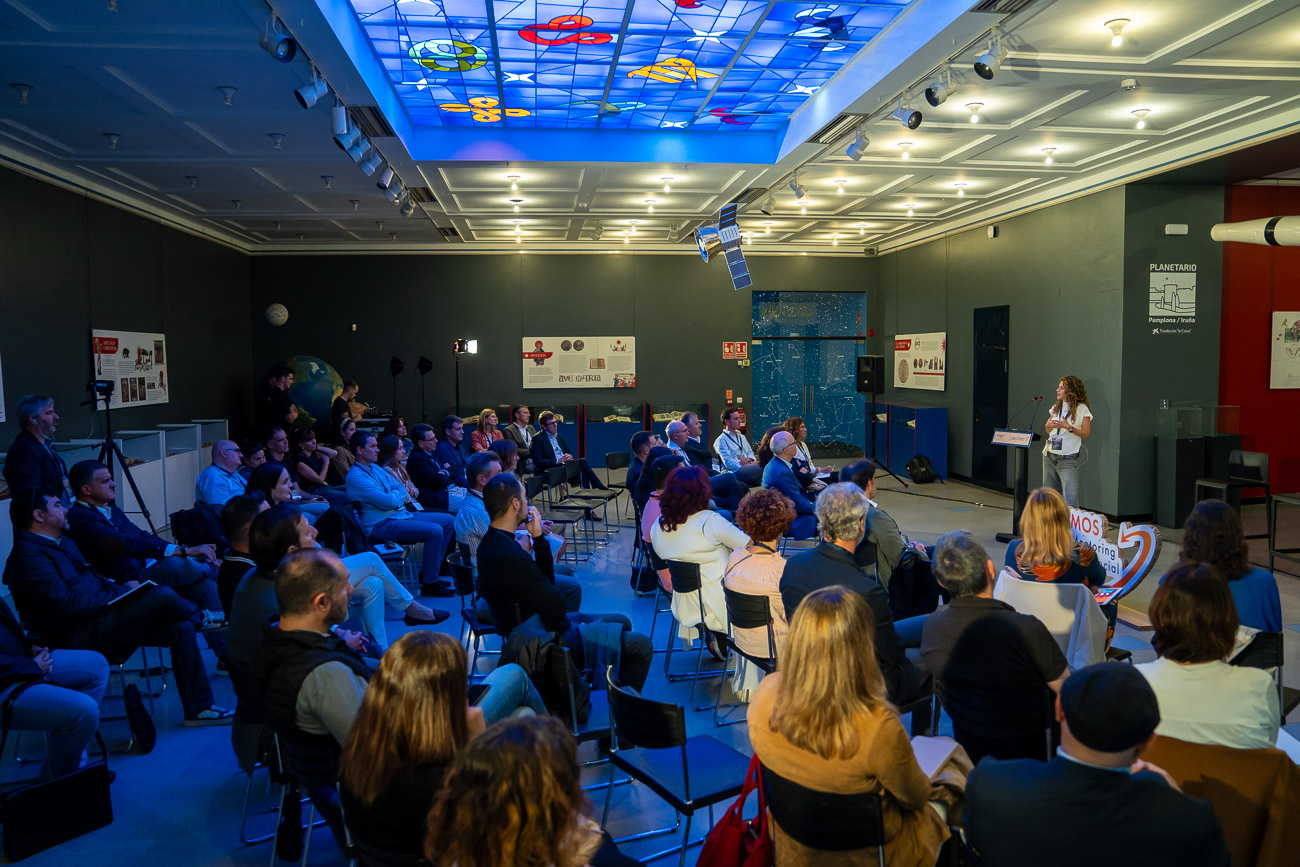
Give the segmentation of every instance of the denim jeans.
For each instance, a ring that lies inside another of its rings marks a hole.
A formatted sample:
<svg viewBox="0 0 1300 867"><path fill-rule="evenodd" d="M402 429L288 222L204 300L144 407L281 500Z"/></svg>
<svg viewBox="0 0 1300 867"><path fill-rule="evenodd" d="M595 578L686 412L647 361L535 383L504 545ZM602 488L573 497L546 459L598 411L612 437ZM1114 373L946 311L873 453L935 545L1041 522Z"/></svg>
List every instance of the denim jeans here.
<svg viewBox="0 0 1300 867"><path fill-rule="evenodd" d="M482 682L490 687L476 705L482 710L485 721L488 725L512 715L521 708L528 707L538 714L547 713L546 708L539 694L524 670L516 664L505 664L492 671Z"/></svg>
<svg viewBox="0 0 1300 867"><path fill-rule="evenodd" d="M215 579L217 568L199 561L173 555L162 558L147 568L138 576L139 580L151 580L160 585L172 588L182 598L191 602L200 609L215 611L223 610ZM223 631L205 633L205 641L217 657L224 657L226 652L225 635Z"/></svg>
<svg viewBox="0 0 1300 867"><path fill-rule="evenodd" d="M397 580L380 556L374 552L364 552L343 558L343 562L349 572L349 579L354 587L349 601L360 609L358 613L364 631L372 636L382 649L387 649L389 642L386 634L384 602L403 613L412 603L414 597Z"/></svg>
<svg viewBox="0 0 1300 867"><path fill-rule="evenodd" d="M104 656L96 651L58 649L51 651L52 669L43 682L27 688L14 703L11 730L44 731L47 735L47 757L38 779L44 780L63 775L77 769L81 755L99 725L99 704L104 695L108 677L108 665ZM13 691L9 688L0 693L1 702Z"/></svg>
<svg viewBox="0 0 1300 867"><path fill-rule="evenodd" d="M412 513L410 518L398 519L388 518L376 524L370 531L370 539L403 544L423 543L422 581L426 583L437 582L443 559L455 544L454 518L449 514L424 511Z"/></svg>
<svg viewBox="0 0 1300 867"><path fill-rule="evenodd" d="M1078 507L1078 455L1058 455L1048 452L1043 455L1043 485L1061 492L1068 506Z"/></svg>

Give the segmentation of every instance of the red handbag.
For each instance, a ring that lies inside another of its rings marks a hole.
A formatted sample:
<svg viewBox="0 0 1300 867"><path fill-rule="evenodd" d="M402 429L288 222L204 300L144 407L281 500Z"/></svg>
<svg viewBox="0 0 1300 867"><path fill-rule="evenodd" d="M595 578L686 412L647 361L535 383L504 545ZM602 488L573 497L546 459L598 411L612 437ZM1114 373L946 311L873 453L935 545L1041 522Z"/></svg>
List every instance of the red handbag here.
<svg viewBox="0 0 1300 867"><path fill-rule="evenodd" d="M769 828L764 792L761 783L761 764L756 754L751 761L739 796L705 838L696 867L771 867L774 863L774 850ZM758 815L747 822L743 817L744 807L749 795L758 789Z"/></svg>

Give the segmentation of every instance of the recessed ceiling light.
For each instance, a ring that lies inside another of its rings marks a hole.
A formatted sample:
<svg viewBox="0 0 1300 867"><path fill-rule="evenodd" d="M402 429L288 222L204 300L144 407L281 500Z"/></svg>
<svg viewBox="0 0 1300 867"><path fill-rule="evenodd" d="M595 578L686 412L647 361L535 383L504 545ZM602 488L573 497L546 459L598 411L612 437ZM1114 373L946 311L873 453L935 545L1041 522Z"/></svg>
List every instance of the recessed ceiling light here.
<svg viewBox="0 0 1300 867"><path fill-rule="evenodd" d="M1053 156L1057 148L1053 147L1046 147L1041 149L1041 151L1045 156L1045 164L1050 165L1054 162Z"/></svg>
<svg viewBox="0 0 1300 867"><path fill-rule="evenodd" d="M1137 118L1136 127L1138 129L1146 129L1146 116L1150 113L1151 109L1139 109L1131 112L1132 115Z"/></svg>
<svg viewBox="0 0 1300 867"><path fill-rule="evenodd" d="M196 189L199 178L196 176L186 176L185 178L189 183L189 189Z"/></svg>
<svg viewBox="0 0 1300 867"><path fill-rule="evenodd" d="M969 185L965 182L957 182L953 184L957 189L957 193L959 197L964 197L965 193L965 188Z"/></svg>
<svg viewBox="0 0 1300 867"><path fill-rule="evenodd" d="M866 223L860 222L856 225L859 230L859 235L865 235Z"/></svg>
<svg viewBox="0 0 1300 867"><path fill-rule="evenodd" d="M238 89L232 86L220 86L217 88L222 95L224 105L229 106L233 105L233 98Z"/></svg>
<svg viewBox="0 0 1300 867"><path fill-rule="evenodd" d="M671 190L671 182L675 179L670 176L666 176L661 178L663 182L663 192L668 194Z"/></svg>
<svg viewBox="0 0 1300 867"><path fill-rule="evenodd" d="M1123 43L1123 38L1122 33L1125 27L1132 22L1127 18L1116 18L1103 23L1105 27L1112 31L1111 47L1120 47Z"/></svg>
<svg viewBox="0 0 1300 867"><path fill-rule="evenodd" d="M512 191L518 191L518 183L521 177L517 175L508 175L507 178L510 182L510 187Z"/></svg>
<svg viewBox="0 0 1300 867"><path fill-rule="evenodd" d="M19 96L19 105L27 105L32 87L31 85L22 83L14 83L10 86L17 91Z"/></svg>
<svg viewBox="0 0 1300 867"><path fill-rule="evenodd" d="M108 147L111 149L117 149L118 143L120 139L120 135L115 133L104 133L103 135L106 139L108 143Z"/></svg>
<svg viewBox="0 0 1300 867"><path fill-rule="evenodd" d="M909 141L898 142L898 146L902 152L902 160L910 159L910 149L913 145L913 142Z"/></svg>
<svg viewBox="0 0 1300 867"><path fill-rule="evenodd" d="M907 216L912 217L914 214L914 210L917 204L913 202L909 202L904 205L907 209Z"/></svg>
<svg viewBox="0 0 1300 867"><path fill-rule="evenodd" d="M802 200L797 203L800 205L800 211L801 215L806 215L807 211L807 202Z"/></svg>
<svg viewBox="0 0 1300 867"><path fill-rule="evenodd" d="M970 117L969 119L971 123L980 123L980 111L984 104L980 102L967 103L965 106L970 113Z"/></svg>
<svg viewBox="0 0 1300 867"><path fill-rule="evenodd" d="M652 199L647 199L643 201L647 208L647 212L653 215L654 211L654 206L658 200Z"/></svg>
<svg viewBox="0 0 1300 867"><path fill-rule="evenodd" d="M771 234L772 221L764 221L763 226L764 224L765 230L765 234Z"/></svg>
<svg viewBox="0 0 1300 867"><path fill-rule="evenodd" d="M638 220L630 220L629 222L631 227L629 232L633 235L637 235L637 228Z"/></svg>
<svg viewBox="0 0 1300 867"><path fill-rule="evenodd" d="M835 233L832 233L832 246L838 246L838 240L839 236Z"/></svg>
<svg viewBox="0 0 1300 867"><path fill-rule="evenodd" d="M843 195L845 191L846 179L838 179L833 182L837 185L837 192L839 195Z"/></svg>

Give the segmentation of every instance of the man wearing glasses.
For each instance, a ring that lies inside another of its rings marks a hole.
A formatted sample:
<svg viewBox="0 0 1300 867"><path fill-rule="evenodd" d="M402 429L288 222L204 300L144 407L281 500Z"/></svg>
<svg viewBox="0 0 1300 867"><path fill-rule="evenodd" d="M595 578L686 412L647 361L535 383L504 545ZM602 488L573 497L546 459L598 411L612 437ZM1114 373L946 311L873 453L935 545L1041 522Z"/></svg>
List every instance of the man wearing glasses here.
<svg viewBox="0 0 1300 867"><path fill-rule="evenodd" d="M550 411L541 413L539 420L543 432L533 437L530 452L536 470L539 474L549 468L572 462L577 463L581 470L582 488L606 489L604 485L590 468L586 460L582 458L576 458L569 452L568 445L558 433L558 418Z"/></svg>
<svg viewBox="0 0 1300 867"><path fill-rule="evenodd" d="M241 464L241 450L235 442L228 440L219 440L213 444L211 452L211 464L198 475L196 482L196 501L216 506L223 506L231 499L246 492L247 482L239 472Z"/></svg>

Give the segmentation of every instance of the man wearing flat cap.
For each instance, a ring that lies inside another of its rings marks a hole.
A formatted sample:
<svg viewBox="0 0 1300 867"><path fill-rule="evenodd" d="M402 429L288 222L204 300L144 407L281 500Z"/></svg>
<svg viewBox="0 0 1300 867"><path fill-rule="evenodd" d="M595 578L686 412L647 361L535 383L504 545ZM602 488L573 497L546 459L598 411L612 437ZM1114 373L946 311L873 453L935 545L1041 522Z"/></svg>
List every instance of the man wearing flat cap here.
<svg viewBox="0 0 1300 867"><path fill-rule="evenodd" d="M1028 759L982 761L969 776L964 813L968 840L986 867L1018 867L1041 864L1066 867L1229 867L1230 859L1219 820L1207 802L1184 795L1164 771L1138 759L1153 740L1160 717L1156 696L1140 672L1122 663L1101 663L1083 669L1065 679L1056 702L1056 717L1061 726L1061 745L1055 758L1046 763Z"/></svg>

